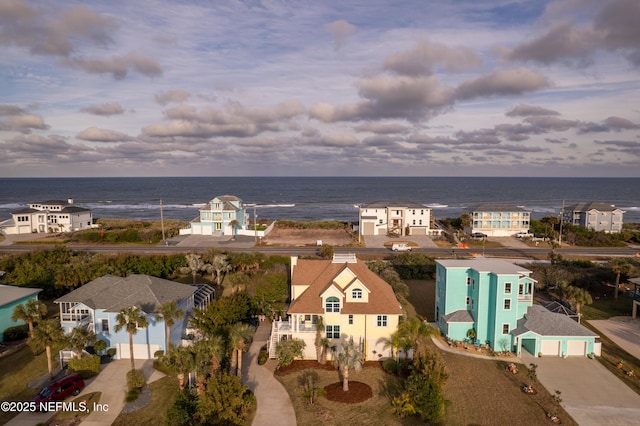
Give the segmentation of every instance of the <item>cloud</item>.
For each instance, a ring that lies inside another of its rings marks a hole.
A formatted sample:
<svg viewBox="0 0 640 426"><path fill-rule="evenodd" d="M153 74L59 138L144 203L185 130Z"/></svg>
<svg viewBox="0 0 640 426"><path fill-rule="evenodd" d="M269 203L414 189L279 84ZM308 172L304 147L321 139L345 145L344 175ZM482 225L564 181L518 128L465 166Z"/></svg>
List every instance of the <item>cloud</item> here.
<svg viewBox="0 0 640 426"><path fill-rule="evenodd" d="M27 113L12 115L5 119L0 121L0 131L17 131L23 133L30 133L32 129L45 130L49 128L49 126L45 124L44 120L41 116Z"/></svg>
<svg viewBox="0 0 640 426"><path fill-rule="evenodd" d="M178 103L186 101L191 95L190 93L186 91L181 89L175 90L169 90L161 92L155 95L155 101L161 105L165 105L169 103Z"/></svg>
<svg viewBox="0 0 640 426"><path fill-rule="evenodd" d="M622 53L633 65L640 67L640 4L637 0L611 0L603 2L593 3L602 7L593 9L581 1L550 3L546 17L553 15L553 10L559 9L557 5L563 5L565 17L562 21L554 23L551 28L532 40L523 43L511 49L505 48L507 58L516 61L532 61L544 64L563 63L582 67L593 63L594 56L598 50L615 51Z"/></svg>
<svg viewBox="0 0 640 426"><path fill-rule="evenodd" d="M410 127L406 125L398 123L389 123L371 122L367 122L358 125L354 129L360 132L369 132L379 134L402 134L408 132L410 129Z"/></svg>
<svg viewBox="0 0 640 426"><path fill-rule="evenodd" d="M104 116L109 116L123 114L124 110L121 105L117 102L113 102L111 103L105 103L97 105L93 105L86 107L81 108L80 111L83 112L95 115Z"/></svg>
<svg viewBox="0 0 640 426"><path fill-rule="evenodd" d="M544 108L537 106L524 104L520 104L515 107L504 115L511 117L530 116L549 116L560 115L560 113L556 111Z"/></svg>
<svg viewBox="0 0 640 426"><path fill-rule="evenodd" d="M24 114L27 112L22 108L14 105L0 104L0 116L7 116Z"/></svg>
<svg viewBox="0 0 640 426"><path fill-rule="evenodd" d="M163 73L162 67L155 60L135 53L131 52L123 56L113 56L108 59L95 59L73 58L66 59L62 62L72 68L81 69L89 73L96 74L111 74L114 79L119 80L124 79L132 69L146 76L151 77L161 76Z"/></svg>
<svg viewBox="0 0 640 426"><path fill-rule="evenodd" d="M512 96L543 89L551 86L550 82L547 78L535 71L525 68L518 68L509 70L497 70L488 75L474 79L468 80L462 83L457 87L455 95L457 99L465 100L479 97L498 96Z"/></svg>
<svg viewBox="0 0 640 426"><path fill-rule="evenodd" d="M431 42L426 39L419 42L416 47L405 52L396 53L388 56L384 62L383 69L394 72L401 75L413 76L426 75L431 75L439 68L447 72L459 72L477 68L482 64L482 60L472 49L465 47L450 47L443 44Z"/></svg>
<svg viewBox="0 0 640 426"><path fill-rule="evenodd" d="M356 27L345 20L339 20L331 23L325 26L328 32L333 36L334 40L334 50L337 51L341 49L345 44L349 35L356 31Z"/></svg>
<svg viewBox="0 0 640 426"><path fill-rule="evenodd" d="M579 133L615 132L618 132L626 130L633 130L640 129L640 125L633 122L625 118L617 117L612 116L607 118L601 123L585 123L580 127Z"/></svg>
<svg viewBox="0 0 640 426"><path fill-rule="evenodd" d="M76 137L79 139L87 141L98 142L119 142L133 140L133 138L123 133L117 131L104 129L100 129L95 127L90 127L80 132Z"/></svg>

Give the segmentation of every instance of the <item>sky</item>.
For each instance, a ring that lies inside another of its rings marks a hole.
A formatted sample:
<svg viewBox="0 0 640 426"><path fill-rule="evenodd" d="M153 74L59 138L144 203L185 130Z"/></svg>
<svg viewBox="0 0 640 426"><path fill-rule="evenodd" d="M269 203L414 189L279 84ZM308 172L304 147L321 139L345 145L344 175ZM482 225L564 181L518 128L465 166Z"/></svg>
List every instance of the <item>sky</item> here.
<svg viewBox="0 0 640 426"><path fill-rule="evenodd" d="M236 1L148 0L72 1L0 0L0 177L169 176L555 176L640 177L640 0L256 0Z"/></svg>

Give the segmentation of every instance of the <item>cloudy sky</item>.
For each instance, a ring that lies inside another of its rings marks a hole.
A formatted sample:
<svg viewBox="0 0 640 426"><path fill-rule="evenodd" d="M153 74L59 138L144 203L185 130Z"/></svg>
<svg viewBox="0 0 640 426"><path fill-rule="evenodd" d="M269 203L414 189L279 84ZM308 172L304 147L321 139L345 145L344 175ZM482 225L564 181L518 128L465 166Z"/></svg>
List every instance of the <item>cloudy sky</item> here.
<svg viewBox="0 0 640 426"><path fill-rule="evenodd" d="M640 176L640 0L338 0L155 1L149 0L72 1L0 0L0 177L93 176L341 176Z"/></svg>

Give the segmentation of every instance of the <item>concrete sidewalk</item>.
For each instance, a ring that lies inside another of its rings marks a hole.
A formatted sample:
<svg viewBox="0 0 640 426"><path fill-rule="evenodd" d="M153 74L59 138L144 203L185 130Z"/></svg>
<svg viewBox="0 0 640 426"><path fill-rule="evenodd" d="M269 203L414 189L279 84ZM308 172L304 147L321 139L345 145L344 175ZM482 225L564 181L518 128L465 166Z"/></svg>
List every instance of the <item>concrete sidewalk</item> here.
<svg viewBox="0 0 640 426"><path fill-rule="evenodd" d="M257 410L252 426L270 426L276 424L280 426L295 426L297 422L292 403L286 390L273 376L273 371L267 367L274 362L269 360L264 366L258 365L258 357L261 347L265 345L270 335L271 324L268 320L260 324L256 332L248 353L243 355L243 380L254 393L257 401Z"/></svg>

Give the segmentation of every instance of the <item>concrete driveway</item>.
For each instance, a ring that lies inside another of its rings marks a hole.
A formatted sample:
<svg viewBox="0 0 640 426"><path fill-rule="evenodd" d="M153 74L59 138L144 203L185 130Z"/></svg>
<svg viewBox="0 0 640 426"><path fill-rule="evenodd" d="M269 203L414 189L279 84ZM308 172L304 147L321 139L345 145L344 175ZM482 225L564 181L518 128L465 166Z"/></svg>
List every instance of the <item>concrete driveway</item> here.
<svg viewBox="0 0 640 426"><path fill-rule="evenodd" d="M618 317L613 317L607 320L592 320L587 322L599 330L600 334L606 336L630 354L640 360L640 319L634 319L629 316L620 316Z"/></svg>
<svg viewBox="0 0 640 426"><path fill-rule="evenodd" d="M527 367L530 363L538 364L537 377L541 384L552 394L557 390L561 391L562 405L575 421L582 426L610 426L638 425L640 420L640 396L634 392L596 360L592 360L585 357L571 357L567 358L549 357L535 358L523 349L521 357Z"/></svg>

